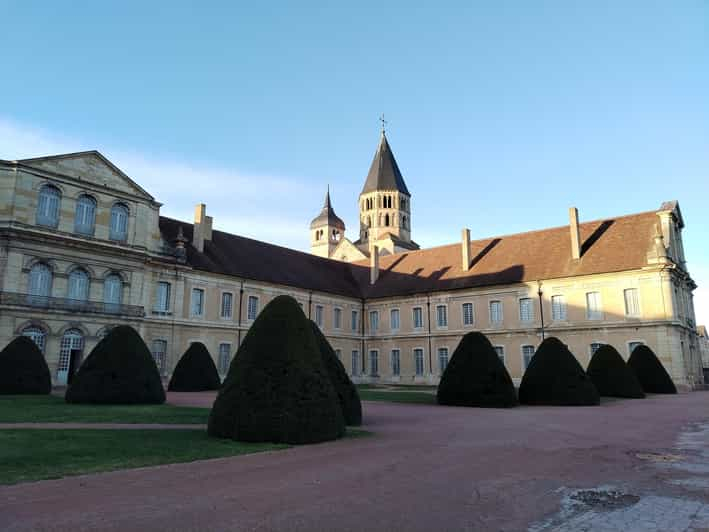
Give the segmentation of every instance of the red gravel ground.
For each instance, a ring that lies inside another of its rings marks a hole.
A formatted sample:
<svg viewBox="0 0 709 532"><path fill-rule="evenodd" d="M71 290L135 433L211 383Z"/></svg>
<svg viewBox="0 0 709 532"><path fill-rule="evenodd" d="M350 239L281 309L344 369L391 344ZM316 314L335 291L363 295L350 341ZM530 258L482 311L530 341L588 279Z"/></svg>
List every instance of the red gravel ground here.
<svg viewBox="0 0 709 532"><path fill-rule="evenodd" d="M679 432L691 423L709 420L709 391L669 396L652 396L644 400L609 401L598 407L519 407L508 411L369 402L364 404L365 428L375 435L267 453L0 487L0 530L296 530L309 531L352 530L423 531L446 530L521 530L559 510L562 487L583 488L610 483L642 495L658 493L709 502L709 495L669 483L681 473L640 460L635 453L674 452ZM170 403L210 405L214 394L171 394Z"/></svg>

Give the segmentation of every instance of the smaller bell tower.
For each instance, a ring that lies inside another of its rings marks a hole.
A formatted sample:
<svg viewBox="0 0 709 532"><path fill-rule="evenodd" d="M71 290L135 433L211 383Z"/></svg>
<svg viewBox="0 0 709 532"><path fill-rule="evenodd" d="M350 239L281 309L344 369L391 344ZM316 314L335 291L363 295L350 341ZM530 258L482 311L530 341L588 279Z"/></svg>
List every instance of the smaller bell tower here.
<svg viewBox="0 0 709 532"><path fill-rule="evenodd" d="M332 207L328 187L323 208L318 216L312 220L310 225L311 241L311 253L318 256L331 258L335 249L344 237L345 231L345 224L335 213Z"/></svg>

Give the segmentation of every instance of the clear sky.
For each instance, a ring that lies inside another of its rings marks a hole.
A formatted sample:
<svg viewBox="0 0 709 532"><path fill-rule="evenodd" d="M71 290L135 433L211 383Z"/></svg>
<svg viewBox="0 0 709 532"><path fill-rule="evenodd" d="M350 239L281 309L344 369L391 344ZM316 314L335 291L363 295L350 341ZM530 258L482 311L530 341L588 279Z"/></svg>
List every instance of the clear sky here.
<svg viewBox="0 0 709 532"><path fill-rule="evenodd" d="M568 206L578 206L582 220L656 209L663 200L678 199L686 221L685 244L690 270L700 287L696 293L699 322L709 321L709 92L709 2L705 0L574 1L356 2L43 2L0 0L0 158L13 159L64 151L99 149L163 203L163 214L191 220L193 203L205 201L216 227L307 251L309 220L319 212L328 182L336 211L356 232L358 196L378 141L380 113L389 119L388 137L413 197L413 238L425 247L459 240L460 228L470 226L474 238L566 224Z"/></svg>

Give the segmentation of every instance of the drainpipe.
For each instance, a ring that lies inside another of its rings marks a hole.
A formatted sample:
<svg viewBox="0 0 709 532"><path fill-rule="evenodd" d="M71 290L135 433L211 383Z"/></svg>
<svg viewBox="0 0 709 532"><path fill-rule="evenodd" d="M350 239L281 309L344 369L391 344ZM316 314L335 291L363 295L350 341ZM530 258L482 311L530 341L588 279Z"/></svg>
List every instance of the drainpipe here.
<svg viewBox="0 0 709 532"><path fill-rule="evenodd" d="M430 294L427 294L427 304L428 326L428 337L429 367L429 371L431 376L433 375L432 360L432 355L431 351L432 347L431 328L431 315L430 310L431 306L430 299Z"/></svg>
<svg viewBox="0 0 709 532"><path fill-rule="evenodd" d="M238 312L238 319L237 324L238 330L237 351L240 346L241 340L241 333L242 311L243 299L244 291L244 287L243 289L244 284L243 279L240 283L239 303Z"/></svg>
<svg viewBox="0 0 709 532"><path fill-rule="evenodd" d="M361 340L361 372L364 373L365 363L366 359L365 328L365 301L363 298L361 301L361 314L360 318Z"/></svg>
<svg viewBox="0 0 709 532"><path fill-rule="evenodd" d="M308 319L311 319L312 298L312 292L313 291L309 292L308 309Z"/></svg>
<svg viewBox="0 0 709 532"><path fill-rule="evenodd" d="M541 281L537 281L538 285L538 291L539 303L541 323L541 337L543 342L545 338L544 318L543 305L543 298L542 300L543 293L542 288Z"/></svg>

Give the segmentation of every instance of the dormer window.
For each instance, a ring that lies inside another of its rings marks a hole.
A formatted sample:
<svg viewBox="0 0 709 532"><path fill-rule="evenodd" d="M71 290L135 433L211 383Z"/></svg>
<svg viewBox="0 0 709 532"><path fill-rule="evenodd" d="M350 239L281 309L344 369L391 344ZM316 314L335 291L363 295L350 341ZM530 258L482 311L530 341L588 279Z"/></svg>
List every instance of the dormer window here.
<svg viewBox="0 0 709 532"><path fill-rule="evenodd" d="M95 224L96 200L90 196L86 195L83 195L78 198L76 205L75 220L75 232L85 235L93 235Z"/></svg>
<svg viewBox="0 0 709 532"><path fill-rule="evenodd" d="M58 188L51 185L44 185L40 190L36 217L36 221L38 225L56 228L59 222L59 216L61 197L61 193Z"/></svg>
<svg viewBox="0 0 709 532"><path fill-rule="evenodd" d="M110 239L120 241L127 241L129 211L127 206L118 202L111 208L110 231Z"/></svg>

